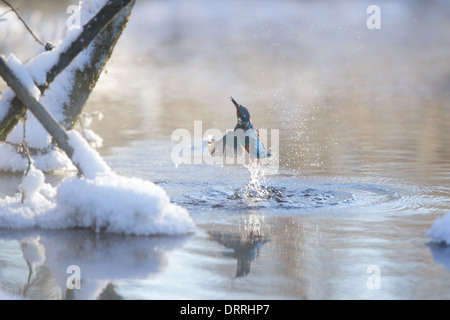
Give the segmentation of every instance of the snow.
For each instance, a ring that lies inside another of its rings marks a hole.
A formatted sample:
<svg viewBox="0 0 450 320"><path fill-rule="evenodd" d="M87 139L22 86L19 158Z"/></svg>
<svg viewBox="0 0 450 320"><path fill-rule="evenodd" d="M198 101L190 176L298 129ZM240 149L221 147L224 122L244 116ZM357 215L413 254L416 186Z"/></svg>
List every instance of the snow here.
<svg viewBox="0 0 450 320"><path fill-rule="evenodd" d="M46 153L33 156L34 163L37 168L45 172L50 172L56 169L64 169L68 171L76 170L68 157L63 152L58 149L53 149ZM17 152L15 146L5 143L7 144L0 144L0 171L20 172L24 172L28 165L27 159Z"/></svg>
<svg viewBox="0 0 450 320"><path fill-rule="evenodd" d="M73 159L83 171L84 179L71 178L66 180L59 186L57 199L58 207L68 215L73 224L79 227L93 227L98 230L105 230L109 232L131 234L145 235L166 233L171 234L183 234L194 228L194 224L186 210L172 203L165 191L154 183L137 178L128 178L115 174L107 164L95 150L90 147L86 140L76 131L69 131L69 143L74 149Z"/></svg>
<svg viewBox="0 0 450 320"><path fill-rule="evenodd" d="M23 123L18 123L8 137L7 143L0 144L0 170L17 172L24 171L28 166L28 160L17 151L17 146L25 140L27 146L48 151L40 155L34 156L27 175L24 176L17 195L0 198L0 228L22 229L27 228L62 229L82 227L113 233L140 235L168 234L175 235L190 233L196 227L187 210L171 202L165 190L151 182L134 177L124 177L115 173L102 158L76 130L68 131L69 143L74 150L72 160L82 170L83 178L71 177L65 179L57 188L45 182L44 172L59 169L73 170L74 166L64 154L52 146L51 137L33 115L28 110L25 128L25 138ZM57 61L60 53L75 40L81 30L71 28L65 38L52 51L42 53L29 61L25 66L13 55L8 56L7 62L15 74L35 98L39 100L58 121L64 122L64 111L62 107L67 103L76 70L82 70L89 59L90 52L89 48L80 53L68 67L59 74L42 96L36 84L45 84L46 73ZM80 1L81 11L81 23L85 24L106 2L105 0ZM0 105L4 110L13 97L10 89L3 94ZM102 139L90 131L84 133L98 143Z"/></svg>
<svg viewBox="0 0 450 320"><path fill-rule="evenodd" d="M88 61L91 53L91 46L79 54L66 69L59 74L42 95L36 85L45 85L47 72L58 62L60 54L66 50L83 30L74 28L67 31L65 38L58 42L53 50L44 52L31 59L24 65L12 54L8 57L7 62L14 72L26 86L34 97L38 99L57 120L64 124L65 117L63 107L71 102L68 94L71 90L76 70L82 70ZM50 136L31 112L27 111L26 130L25 139L24 134L23 122L19 122L8 136L6 142L17 145L25 141L29 147L45 151L40 159L35 159L36 167L47 172L58 170L69 170L73 169L68 159L64 159L64 154L52 150L52 140ZM0 144L0 171L25 171L28 162L13 148L4 144ZM86 23L106 4L106 0L79 1L81 25ZM0 102L0 121L4 118L14 94L11 89L7 89L2 95ZM92 146L98 147L102 145L102 139L92 131L86 129L84 133L90 141Z"/></svg>
<svg viewBox="0 0 450 320"><path fill-rule="evenodd" d="M30 167L28 172L24 177L21 184L19 186L19 190L24 194L26 199L28 199L36 194L41 190L44 185L45 181L45 177L42 171L36 169L33 164L30 164Z"/></svg>
<svg viewBox="0 0 450 320"><path fill-rule="evenodd" d="M69 131L69 142L74 149L73 159L83 171L84 178L71 177L66 179L56 188L46 183L44 174L32 164L28 173L23 179L19 188L21 192L12 197L7 196L0 200L0 226L4 228L13 228L17 229L26 228L62 229L79 227L120 234L147 235L163 234L178 235L192 232L195 225L187 210L171 202L165 190L151 182L134 177L124 177L115 173L95 150L90 147L86 140L76 131ZM24 204L20 203L24 192Z"/></svg>
<svg viewBox="0 0 450 320"><path fill-rule="evenodd" d="M103 146L103 138L102 138L97 134L93 131L89 129L83 128L82 133L84 138L87 140L91 147L95 148L99 148Z"/></svg>
<svg viewBox="0 0 450 320"><path fill-rule="evenodd" d="M81 168L85 174L84 178L71 177L66 179L56 188L46 183L44 174L33 165L19 187L20 191L24 193L24 204L21 203L22 195L21 193L0 200L0 226L4 228L35 228L60 229L80 227L85 228L94 228L95 230L122 234L145 235L166 234L175 235L189 233L195 228L195 224L185 209L172 203L165 190L151 182L134 177L130 178L115 174L97 152L91 148L77 131L69 131L69 142L74 149L74 159Z"/></svg>
<svg viewBox="0 0 450 320"><path fill-rule="evenodd" d="M14 74L18 79L25 87L32 97L38 100L40 96L40 92L30 75L25 68L21 62L16 58L14 54L10 54L7 59L5 59L7 64Z"/></svg>
<svg viewBox="0 0 450 320"><path fill-rule="evenodd" d="M60 54L69 47L83 30L74 28L67 31L66 37L58 43L53 50L44 52L29 60L24 66L13 54L8 57L8 65L13 68L14 72L27 87L34 97L36 97L57 120L63 123L65 118L63 106L70 104L68 92L71 90L76 70L83 70L91 54L92 45L79 54L66 69L60 73L45 91L42 97L36 85L45 85L47 72L58 62ZM51 137L29 110L27 113L26 130L32 134L26 135L25 140L29 147L44 150L51 148ZM90 0L88 1L80 1L80 16L82 25L88 22L105 4L107 0ZM69 164L67 168L68 161L62 161L61 154L52 153L46 157L49 162L36 161L37 168L46 171L52 171L60 169L71 169ZM10 102L14 96L13 91L9 89L4 92L0 101L0 121L4 118ZM8 136L7 143L18 144L23 141L23 123L18 123ZM8 168L5 163L0 162L0 169L10 171L23 171L26 167L13 164ZM87 131L86 135L92 138L92 146L101 146L101 139L91 131ZM15 151L0 145L0 153L9 152L6 156L12 158ZM50 155L54 155L58 159L51 160ZM22 164L27 161L17 161ZM49 165L50 161L54 166Z"/></svg>
<svg viewBox="0 0 450 320"><path fill-rule="evenodd" d="M54 81L54 86L48 89L42 97L40 91L34 83L38 83L33 75L28 69L28 63L25 67L12 53L6 60L6 62L13 72L25 86L32 96L41 102L60 122L64 117L61 107L65 101L62 99L68 99L66 92L68 83L72 78L67 75L57 81ZM53 149L51 137L32 113L27 110L25 134L25 141L29 147L48 151L37 156L36 165L39 169L46 171L53 171L59 169L73 169L70 162L64 154ZM24 140L24 124L20 121L7 137L7 143L0 144L0 170L16 172L21 171L25 171L27 167L27 160L16 149L13 145L21 144ZM1 118L5 115L14 94L11 89L7 89L3 95L0 102ZM49 67L44 64L42 68Z"/></svg>
<svg viewBox="0 0 450 320"><path fill-rule="evenodd" d="M27 166L27 160L20 155L16 151L16 147L10 144L0 144L0 171L9 171L14 172L25 171Z"/></svg>
<svg viewBox="0 0 450 320"><path fill-rule="evenodd" d="M2 97L0 101L0 121L2 121L5 116L6 115L10 104L15 95L13 91L10 89L8 89L3 92Z"/></svg>
<svg viewBox="0 0 450 320"><path fill-rule="evenodd" d="M82 71L83 66L88 60L88 53L82 52L72 63L71 65L61 72L45 91L39 100L54 117L63 124L65 118L63 106L69 104L70 95L66 94L72 90L72 84L74 80L75 72L79 67ZM61 44L51 51L43 53L32 59L26 65L27 70L37 84L45 84L45 75L57 60L61 51ZM44 150L51 146L51 137L42 126L32 113L28 111L27 116L26 127L27 131L32 132L32 135L26 135L25 140L30 147ZM8 136L8 141L12 143L20 143L23 139L23 124L19 123Z"/></svg>
<svg viewBox="0 0 450 320"><path fill-rule="evenodd" d="M87 178L94 178L98 175L112 174L112 170L95 150L91 148L85 139L76 131L72 130L68 132L69 144L73 147L74 151L72 158L75 163L77 163Z"/></svg>
<svg viewBox="0 0 450 320"><path fill-rule="evenodd" d="M93 227L97 230L105 230L106 232L141 235L164 234L184 234L194 227L193 223L186 210L171 203L169 198L163 189L150 182L135 178L128 178L113 174L103 175L92 179L70 179L61 184L58 190L58 207L63 210L71 222L78 227Z"/></svg>
<svg viewBox="0 0 450 320"><path fill-rule="evenodd" d="M448 245L450 245L450 212L449 212L441 218L437 218L433 223L431 227L427 233L426 236L433 239L433 240L446 243Z"/></svg>
<svg viewBox="0 0 450 320"><path fill-rule="evenodd" d="M103 146L103 138L101 137L93 131L87 128L91 125L91 124L94 118L95 117L98 121L102 121L102 120L104 116L101 112L96 111L90 114L89 114L85 112L82 112L79 117L79 127L81 128L81 132L83 136L93 148L99 148Z"/></svg>

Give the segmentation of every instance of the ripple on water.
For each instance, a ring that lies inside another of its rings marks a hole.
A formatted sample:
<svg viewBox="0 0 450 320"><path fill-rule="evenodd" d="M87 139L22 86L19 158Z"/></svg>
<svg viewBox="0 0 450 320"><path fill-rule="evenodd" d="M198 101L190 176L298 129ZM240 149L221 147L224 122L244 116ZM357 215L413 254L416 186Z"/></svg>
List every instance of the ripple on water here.
<svg viewBox="0 0 450 320"><path fill-rule="evenodd" d="M191 192L182 199L180 204L191 210L216 209L233 212L251 209L262 209L281 213L287 211L298 210L307 211L317 209L330 209L334 208L345 209L362 207L367 208L382 205L395 207L400 202L402 197L401 192L392 187L358 183L335 183L311 181L302 181L300 185L298 180L282 180L272 179L270 184L256 184L252 181L240 188L233 188L210 184Z"/></svg>

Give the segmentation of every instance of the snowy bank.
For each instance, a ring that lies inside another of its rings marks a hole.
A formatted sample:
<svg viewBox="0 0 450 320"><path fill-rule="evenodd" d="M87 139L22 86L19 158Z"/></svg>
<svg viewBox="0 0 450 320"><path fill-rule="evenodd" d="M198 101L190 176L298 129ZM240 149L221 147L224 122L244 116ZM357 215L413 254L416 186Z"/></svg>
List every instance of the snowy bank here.
<svg viewBox="0 0 450 320"><path fill-rule="evenodd" d="M58 189L57 201L59 210L63 211L67 216L67 221L79 227L94 227L98 230L103 229L109 232L141 235L158 234L182 234L187 232L195 226L186 209L171 203L165 190L151 182L136 178L128 178L115 174L95 150L91 148L77 131L69 131L69 142L74 150L73 159L83 171L85 178L81 179L73 178L65 180Z"/></svg>
<svg viewBox="0 0 450 320"><path fill-rule="evenodd" d="M444 242L448 245L450 245L450 212L449 212L441 218L437 218L433 223L431 227L427 233L426 236L431 238L436 241L440 242Z"/></svg>
<svg viewBox="0 0 450 320"><path fill-rule="evenodd" d="M171 203L167 193L160 187L149 181L116 175L102 158L77 131L67 131L69 148L64 148L72 161L54 146L50 135L33 114L27 111L25 125L19 122L7 136L7 143L0 144L0 170L9 171L27 171L16 195L0 199L0 228L92 228L96 230L116 233L140 235L168 234L172 235L189 233L194 227L193 221L185 209ZM64 106L73 104L71 97L74 87L82 85L90 81L76 82L75 76L87 68L94 56L92 43L80 53L56 77L45 91L36 86L46 86L47 76L66 49L78 38L83 29L69 29L65 38L53 50L41 53L23 65L12 53L6 60L6 65L34 99L29 101L28 107L36 114L40 114L32 108L32 101L37 100L45 111L51 114L55 120L69 130L74 120L65 116L66 111ZM49 171L57 169L74 169L73 163L79 169L84 178L71 177L65 180L56 188L46 183L42 170ZM105 4L107 0L87 0L80 3L81 25L85 25ZM14 95L10 88L4 92L0 101L0 121L2 121ZM26 146L38 151L31 161L22 155L25 141ZM101 144L101 139L92 132L87 131L96 144ZM66 132L62 131L65 137L61 141L66 142ZM120 20L120 27L124 26Z"/></svg>
<svg viewBox="0 0 450 320"><path fill-rule="evenodd" d="M56 189L46 183L44 174L32 165L28 173L24 178L19 188L21 192L12 197L7 196L0 200L0 228L27 228L61 229L68 228L94 228L95 230L122 234L145 235L165 234L176 235L189 233L194 229L195 225L187 210L171 202L165 190L151 182L136 178L129 178L115 174L97 152L91 148L77 131L69 131L69 141L74 150L74 159L83 170L85 178L72 177L65 179ZM21 204L23 191L25 200Z"/></svg>

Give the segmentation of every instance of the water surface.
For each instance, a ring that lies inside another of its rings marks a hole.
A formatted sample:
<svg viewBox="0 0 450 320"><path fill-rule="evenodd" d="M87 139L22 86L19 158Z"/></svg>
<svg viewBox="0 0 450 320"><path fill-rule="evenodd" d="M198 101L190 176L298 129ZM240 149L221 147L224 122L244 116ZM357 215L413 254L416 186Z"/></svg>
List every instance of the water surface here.
<svg viewBox="0 0 450 320"><path fill-rule="evenodd" d="M450 299L450 253L448 247L433 243L424 236L434 220L450 210L450 68L449 5L444 1L380 1L382 25L381 30L368 30L366 25L368 1L325 1L318 3L295 1L138 1L125 31L108 65L87 104L86 111L102 111L105 119L93 122L91 128L104 138L104 146L98 150L117 173L152 180L166 189L172 200L188 209L198 226L194 234L183 237L128 237L117 235L96 234L90 230L0 230L0 285L4 291L32 298L212 299ZM202 121L202 129L215 128L223 131L234 127L236 120L229 94L249 108L254 124L259 128L280 130L279 171L260 180L269 196L259 197L243 193L251 177L249 170L241 165L193 164L174 165L170 155L176 143L171 141L172 131L181 128L189 130L194 138L194 121ZM82 290L66 290L67 266L77 264L83 272ZM19 175L1 174L0 193L13 194L21 180ZM59 21L66 19L64 3L60 10L42 10ZM373 282L374 268L379 271L379 287ZM43 24L41 35L49 34Z"/></svg>

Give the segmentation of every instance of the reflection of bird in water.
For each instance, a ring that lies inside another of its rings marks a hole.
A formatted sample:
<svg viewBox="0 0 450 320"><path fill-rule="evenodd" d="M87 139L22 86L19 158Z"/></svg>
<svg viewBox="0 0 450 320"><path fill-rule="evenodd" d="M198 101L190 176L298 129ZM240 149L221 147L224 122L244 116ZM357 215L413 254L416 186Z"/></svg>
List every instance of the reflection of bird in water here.
<svg viewBox="0 0 450 320"><path fill-rule="evenodd" d="M253 125L250 118L250 114L247 108L239 104L231 97L229 97L236 109L237 123L234 129L234 132L229 132L223 136L220 140L213 140L209 142L208 149L209 153L213 156L231 156L227 152L240 156L242 148L248 153L252 161L270 157L272 155L267 152L261 141L258 130Z"/></svg>
<svg viewBox="0 0 450 320"><path fill-rule="evenodd" d="M231 256L237 258L237 266L236 277L246 276L250 271L251 262L255 260L259 255L261 246L270 240L270 237L264 235L256 234L252 231L248 234L235 233L225 232L213 231L209 233L212 239L223 245L227 248L235 250L234 251Z"/></svg>

